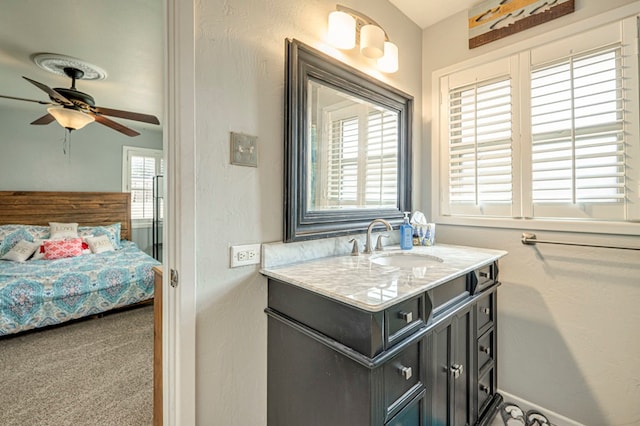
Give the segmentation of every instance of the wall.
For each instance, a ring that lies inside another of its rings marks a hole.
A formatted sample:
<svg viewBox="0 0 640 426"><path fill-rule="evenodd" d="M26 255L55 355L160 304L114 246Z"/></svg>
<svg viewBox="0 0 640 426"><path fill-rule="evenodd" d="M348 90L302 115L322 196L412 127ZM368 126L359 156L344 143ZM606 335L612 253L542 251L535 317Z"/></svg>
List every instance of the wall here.
<svg viewBox="0 0 640 426"><path fill-rule="evenodd" d="M45 126L33 126L29 123L43 114L44 108L40 106L23 108L20 103L4 101L0 110L0 127L2 134L0 141L0 190L82 191L103 191L122 192L122 146L126 145L162 150L162 131L135 126L141 135L132 138L121 134L95 123L71 133L70 155L64 155L63 150L64 129L55 122ZM151 228L135 228L133 232L133 239L141 248L151 254Z"/></svg>
<svg viewBox="0 0 640 426"><path fill-rule="evenodd" d="M284 88L284 60L285 38L293 38L322 49L328 14L337 3L327 0L290 1L286 0L209 0L196 2L196 128L197 284L196 362L197 380L197 424L202 425L219 425L258 426L266 424L266 363L267 321L263 310L267 305L266 281L255 266L229 269L229 245L282 240ZM384 78L387 82L416 97L413 144L418 153L421 139L421 30L386 0L343 1L345 6L358 10L379 22L398 45L400 52L400 72ZM229 165L229 135L231 131L258 136L258 168ZM357 56L345 56L344 60L364 70L368 66Z"/></svg>
<svg viewBox="0 0 640 426"><path fill-rule="evenodd" d="M43 114L43 107L25 109L5 102L0 110L0 126L2 133L0 140L0 190L92 191L122 191L122 146L126 145L157 149L162 149L162 132L158 130L141 129L139 136L133 138L123 135L96 123L91 123L87 127L71 133L71 156L65 155L63 149L64 130L55 122L45 126L33 126L29 123Z"/></svg>
<svg viewBox="0 0 640 426"><path fill-rule="evenodd" d="M524 229L485 228L438 225L437 238L439 242L509 250L509 254L501 263L501 280L503 284L499 292L499 387L506 392L588 425L621 425L640 424L640 319L637 303L640 299L640 257L637 251L629 251L543 245L535 247L521 245L520 238ZM425 147L421 164L431 164L431 145L439 142L431 140L431 75L433 71L496 49L507 48L510 44L633 2L620 0L603 2L577 0L575 13L470 51L467 47L466 10L423 31L423 106ZM580 234L564 232L537 232L538 238L640 246L640 238L631 236ZM428 167L422 171L422 198L425 211L431 211L430 190L434 185Z"/></svg>

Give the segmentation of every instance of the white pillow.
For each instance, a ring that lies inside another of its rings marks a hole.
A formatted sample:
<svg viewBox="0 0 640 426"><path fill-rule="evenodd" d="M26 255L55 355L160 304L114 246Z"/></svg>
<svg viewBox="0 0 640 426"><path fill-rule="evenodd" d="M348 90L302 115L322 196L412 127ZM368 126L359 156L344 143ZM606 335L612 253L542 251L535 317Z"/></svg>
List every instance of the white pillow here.
<svg viewBox="0 0 640 426"><path fill-rule="evenodd" d="M38 246L31 260L39 260L44 259L45 254L44 249L44 242L48 239L37 239L33 241L38 244Z"/></svg>
<svg viewBox="0 0 640 426"><path fill-rule="evenodd" d="M30 242L26 240L21 240L12 247L1 259L22 262L26 261L40 246L37 242Z"/></svg>
<svg viewBox="0 0 640 426"><path fill-rule="evenodd" d="M101 235L99 236L86 238L86 241L92 253L100 253L109 251L113 251L115 250L111 242L111 241L107 235Z"/></svg>
<svg viewBox="0 0 640 426"><path fill-rule="evenodd" d="M78 227L78 223L66 223L50 222L50 239L78 238L78 233L77 229Z"/></svg>

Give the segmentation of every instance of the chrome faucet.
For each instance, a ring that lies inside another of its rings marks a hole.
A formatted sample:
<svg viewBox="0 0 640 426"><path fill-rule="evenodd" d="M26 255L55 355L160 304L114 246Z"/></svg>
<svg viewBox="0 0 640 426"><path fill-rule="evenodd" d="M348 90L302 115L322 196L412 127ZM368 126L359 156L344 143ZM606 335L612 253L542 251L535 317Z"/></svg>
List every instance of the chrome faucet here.
<svg viewBox="0 0 640 426"><path fill-rule="evenodd" d="M377 219L372 220L368 226L367 231L366 241L365 248L363 253L368 254L372 253L371 233L374 226L378 223L385 224L387 231L391 231L392 227L390 223L384 219L380 218L375 218Z"/></svg>

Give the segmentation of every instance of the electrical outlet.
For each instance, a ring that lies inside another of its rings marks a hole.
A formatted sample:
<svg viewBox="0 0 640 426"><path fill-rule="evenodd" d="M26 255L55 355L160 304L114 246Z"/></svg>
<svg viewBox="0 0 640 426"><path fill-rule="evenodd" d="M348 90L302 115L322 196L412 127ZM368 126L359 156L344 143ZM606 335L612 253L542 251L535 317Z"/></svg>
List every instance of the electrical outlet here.
<svg viewBox="0 0 640 426"><path fill-rule="evenodd" d="M248 245L231 246L230 251L230 268L260 263L260 254L261 244L252 244Z"/></svg>

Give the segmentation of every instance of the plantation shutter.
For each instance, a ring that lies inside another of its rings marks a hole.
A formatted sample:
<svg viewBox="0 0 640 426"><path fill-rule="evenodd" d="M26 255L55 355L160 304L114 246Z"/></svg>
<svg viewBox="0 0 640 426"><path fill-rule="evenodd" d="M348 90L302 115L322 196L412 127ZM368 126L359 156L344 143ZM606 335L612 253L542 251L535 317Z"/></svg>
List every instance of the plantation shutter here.
<svg viewBox="0 0 640 426"><path fill-rule="evenodd" d="M620 44L575 56L548 64L534 66L531 73L532 185L532 197L534 217L548 217L616 219L624 219L625 209L625 167L626 169L623 65Z"/></svg>
<svg viewBox="0 0 640 426"><path fill-rule="evenodd" d="M156 159L152 157L148 157L132 155L130 159L130 182L131 204L131 219L153 219L153 180L156 173Z"/></svg>
<svg viewBox="0 0 640 426"><path fill-rule="evenodd" d="M395 206L397 202L398 114L387 110L372 110L363 106L357 115L331 120L330 139L327 166L327 176L326 197L328 205L357 208L378 208L382 206Z"/></svg>
<svg viewBox="0 0 640 426"><path fill-rule="evenodd" d="M331 206L355 206L357 202L358 165L359 143L359 121L357 116L332 121L329 151L327 193L327 197Z"/></svg>
<svg viewBox="0 0 640 426"><path fill-rule="evenodd" d="M448 182L449 208L451 214L473 214L510 215L513 196L512 147L512 98L511 79L507 76L449 89L447 109L448 123Z"/></svg>
<svg viewBox="0 0 640 426"><path fill-rule="evenodd" d="M374 111L369 114L368 121L367 156L365 184L365 205L383 206L395 206L397 201L398 151L398 115L389 111Z"/></svg>

